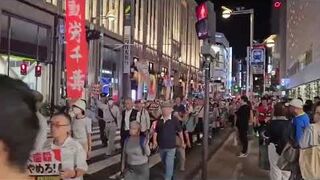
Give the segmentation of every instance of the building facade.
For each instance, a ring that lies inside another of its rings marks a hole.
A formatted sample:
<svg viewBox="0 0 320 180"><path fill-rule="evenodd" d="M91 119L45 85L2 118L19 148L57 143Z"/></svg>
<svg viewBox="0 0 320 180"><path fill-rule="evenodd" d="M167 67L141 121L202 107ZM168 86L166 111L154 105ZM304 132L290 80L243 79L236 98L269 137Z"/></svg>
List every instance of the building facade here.
<svg viewBox="0 0 320 180"><path fill-rule="evenodd" d="M167 0L156 1L144 0L135 0L134 5L134 23L133 32L132 55L135 62L136 76L131 76L131 87L135 92L137 98L153 99L158 96L166 94L167 89L173 89L180 94L185 94L190 90L195 90L199 87L197 83L200 78L199 70L200 64L200 42L197 38L194 26L195 22L194 11L196 4L193 0L179 0L175 1ZM1 0L0 5L1 32L0 49L0 73L23 80L33 89L37 90L44 94L46 102L58 103L66 98L66 90L64 50L65 46L64 35L64 26L65 0ZM89 49L88 80L86 84L86 92L83 97L89 97L92 84L100 82L103 86L103 91L117 99L122 97L123 73L123 50L124 0L86 0L86 29L101 32L100 38L88 41ZM42 75L37 78L34 74L35 65L42 65ZM20 67L22 63L27 64L28 71L27 75L20 75ZM165 83L168 79L172 79L174 83Z"/></svg>
<svg viewBox="0 0 320 180"><path fill-rule="evenodd" d="M319 33L318 33L320 18L318 11L320 7L320 1L303 0L289 1L288 0L283 3L284 5L278 13L279 21L279 35L278 40L280 41L275 43L280 47L278 49L280 61L280 68L281 84L285 86L289 90L287 94L291 97L301 97L305 100L308 99L312 99L320 94L320 75L318 72L320 65L320 54L318 50L320 46L318 39Z"/></svg>
<svg viewBox="0 0 320 180"><path fill-rule="evenodd" d="M191 0L163 0L159 1L141 0L135 1L135 18L133 55L138 65L134 78L132 90L135 91L133 99L153 99L158 96L168 96L169 93L172 96L184 96L189 92L197 89L196 80L199 79L197 72L200 66L200 42L197 38L194 25L196 21L194 14L196 3Z"/></svg>
<svg viewBox="0 0 320 180"><path fill-rule="evenodd" d="M216 32L215 38L216 42L214 46L215 51L217 52L218 56L217 60L212 65L211 81L213 82L212 85L213 89L211 90L214 92L220 92L220 94L229 95L231 94L232 72L232 49L233 48L229 47L229 43L227 39L223 33Z"/></svg>

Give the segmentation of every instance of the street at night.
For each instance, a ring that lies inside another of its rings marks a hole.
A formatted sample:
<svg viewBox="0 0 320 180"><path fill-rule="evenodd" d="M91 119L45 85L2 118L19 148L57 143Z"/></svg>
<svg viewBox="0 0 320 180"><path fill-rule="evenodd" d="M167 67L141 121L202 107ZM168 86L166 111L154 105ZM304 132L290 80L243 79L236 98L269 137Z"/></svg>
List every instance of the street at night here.
<svg viewBox="0 0 320 180"><path fill-rule="evenodd" d="M0 0L0 180L223 180L320 180L320 74L319 32L320 24L320 0Z"/></svg>

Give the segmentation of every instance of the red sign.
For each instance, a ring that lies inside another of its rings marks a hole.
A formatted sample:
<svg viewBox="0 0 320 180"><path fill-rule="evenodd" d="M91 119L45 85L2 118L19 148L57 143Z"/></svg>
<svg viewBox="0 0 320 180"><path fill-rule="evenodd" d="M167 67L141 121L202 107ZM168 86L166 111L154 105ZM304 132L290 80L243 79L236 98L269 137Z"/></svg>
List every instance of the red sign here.
<svg viewBox="0 0 320 180"><path fill-rule="evenodd" d="M67 81L67 96L71 99L76 99L81 98L84 87L85 81L87 77L88 53L86 37L85 24L85 0L66 0L66 18L65 22L66 32L66 59Z"/></svg>
<svg viewBox="0 0 320 180"><path fill-rule="evenodd" d="M61 150L59 149L55 149L53 150L34 152L31 156L27 164L27 169L29 173L30 176L57 176L60 174L61 164Z"/></svg>

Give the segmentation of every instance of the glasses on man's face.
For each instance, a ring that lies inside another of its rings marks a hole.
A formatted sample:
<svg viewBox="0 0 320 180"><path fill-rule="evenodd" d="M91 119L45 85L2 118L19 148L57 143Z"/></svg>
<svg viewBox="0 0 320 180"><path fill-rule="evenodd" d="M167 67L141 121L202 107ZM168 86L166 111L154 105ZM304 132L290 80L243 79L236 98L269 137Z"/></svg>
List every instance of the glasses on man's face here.
<svg viewBox="0 0 320 180"><path fill-rule="evenodd" d="M68 126L71 124L63 124L55 123L51 123L51 127L60 128L61 127Z"/></svg>

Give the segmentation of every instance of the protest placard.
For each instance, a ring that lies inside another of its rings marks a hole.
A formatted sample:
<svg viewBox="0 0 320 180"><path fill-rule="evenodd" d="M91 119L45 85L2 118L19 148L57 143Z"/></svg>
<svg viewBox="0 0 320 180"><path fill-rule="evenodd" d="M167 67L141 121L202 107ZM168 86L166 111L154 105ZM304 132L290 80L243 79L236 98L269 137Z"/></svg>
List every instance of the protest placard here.
<svg viewBox="0 0 320 180"><path fill-rule="evenodd" d="M53 149L55 150L41 151L33 152L27 164L27 169L30 176L59 176L61 167L61 150L59 149Z"/></svg>

